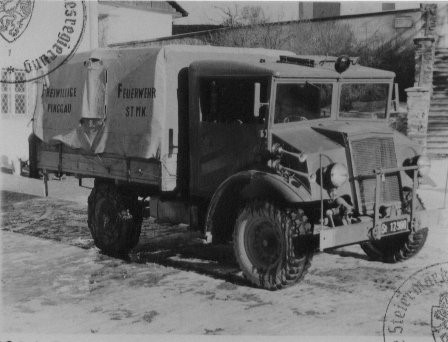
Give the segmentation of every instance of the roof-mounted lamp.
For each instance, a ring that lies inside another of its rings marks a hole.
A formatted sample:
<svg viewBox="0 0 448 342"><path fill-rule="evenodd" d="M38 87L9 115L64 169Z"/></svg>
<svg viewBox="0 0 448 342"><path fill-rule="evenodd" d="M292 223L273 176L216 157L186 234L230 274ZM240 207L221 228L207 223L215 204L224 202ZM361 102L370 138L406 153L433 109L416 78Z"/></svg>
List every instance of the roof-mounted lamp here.
<svg viewBox="0 0 448 342"><path fill-rule="evenodd" d="M335 63L335 70L339 73L341 74L342 73L348 69L351 63L350 57L346 55L344 55L339 57L338 57Z"/></svg>

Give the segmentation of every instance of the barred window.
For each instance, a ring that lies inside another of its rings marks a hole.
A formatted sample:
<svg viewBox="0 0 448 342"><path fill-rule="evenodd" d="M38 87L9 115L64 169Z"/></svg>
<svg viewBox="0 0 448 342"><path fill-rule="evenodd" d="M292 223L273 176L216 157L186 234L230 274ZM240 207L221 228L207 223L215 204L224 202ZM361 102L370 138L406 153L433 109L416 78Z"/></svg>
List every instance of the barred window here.
<svg viewBox="0 0 448 342"><path fill-rule="evenodd" d="M9 114L11 110L10 101L10 99L11 87L9 83L3 83L2 81L1 86L1 113L4 114ZM4 81L8 80L8 74L6 70L2 70L1 75L1 80Z"/></svg>
<svg viewBox="0 0 448 342"><path fill-rule="evenodd" d="M13 72L6 70L1 70L1 81L8 81L14 83L8 83L2 82L0 88L0 95L1 93L0 104L1 105L0 112L1 114L10 115L24 115L27 113L28 89L26 81L26 73L22 70L17 70Z"/></svg>
<svg viewBox="0 0 448 342"><path fill-rule="evenodd" d="M2 71L1 74L1 82L2 80L1 87L1 91L3 92L7 92L9 87L9 84L4 82L7 80L7 73L6 71Z"/></svg>
<svg viewBox="0 0 448 342"><path fill-rule="evenodd" d="M1 113L4 114L8 114L9 112L9 94L1 94Z"/></svg>
<svg viewBox="0 0 448 342"><path fill-rule="evenodd" d="M15 97L15 110L16 114L25 114L26 112L26 99L25 94L16 94Z"/></svg>
<svg viewBox="0 0 448 342"><path fill-rule="evenodd" d="M15 72L15 91L18 92L25 92L25 82L24 84L25 78L25 73L22 71L18 71L20 72ZM18 83L19 82L21 83Z"/></svg>

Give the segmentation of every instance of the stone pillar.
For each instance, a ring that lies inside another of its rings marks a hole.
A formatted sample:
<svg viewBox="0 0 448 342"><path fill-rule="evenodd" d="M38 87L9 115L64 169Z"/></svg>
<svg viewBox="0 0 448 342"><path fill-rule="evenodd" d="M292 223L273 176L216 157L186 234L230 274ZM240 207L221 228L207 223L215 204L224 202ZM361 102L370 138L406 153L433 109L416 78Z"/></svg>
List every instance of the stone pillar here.
<svg viewBox="0 0 448 342"><path fill-rule="evenodd" d="M427 132L430 101L430 92L428 87L413 87L405 90L407 94L407 109L408 113L407 120L407 136L422 146L424 151L426 151Z"/></svg>
<svg viewBox="0 0 448 342"><path fill-rule="evenodd" d="M419 143L426 152L427 138L428 120L433 83L433 75L435 55L435 51L437 12L437 4L422 3L421 8L424 25L423 36L414 39L415 49L415 70L414 87L406 89L407 95L407 128L408 136L413 140Z"/></svg>
<svg viewBox="0 0 448 342"><path fill-rule="evenodd" d="M423 87L427 87L432 92L433 75L435 52L435 37L421 37L414 39L414 43L416 47L415 56L415 86Z"/></svg>
<svg viewBox="0 0 448 342"><path fill-rule="evenodd" d="M447 1L442 3L437 4L437 30L436 28L438 38L437 45L438 48L448 49L448 5Z"/></svg>
<svg viewBox="0 0 448 342"><path fill-rule="evenodd" d="M432 36L436 36L437 16L438 4L432 3L421 3L420 5L420 9L422 13L422 17L424 26L423 28L425 37Z"/></svg>

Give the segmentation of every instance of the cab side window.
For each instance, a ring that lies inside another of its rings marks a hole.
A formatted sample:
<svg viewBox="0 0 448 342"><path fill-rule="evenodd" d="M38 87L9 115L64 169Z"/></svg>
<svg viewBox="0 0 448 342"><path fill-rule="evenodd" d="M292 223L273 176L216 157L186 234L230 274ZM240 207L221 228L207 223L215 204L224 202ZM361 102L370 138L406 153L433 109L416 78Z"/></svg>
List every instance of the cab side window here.
<svg viewBox="0 0 448 342"><path fill-rule="evenodd" d="M255 117L253 113L254 95L254 89L256 81L261 84L261 98L262 102L267 102L267 80L244 78L214 77L205 77L200 80L200 102L201 120L205 122L224 123L236 123L245 124L258 123L264 119L261 110L259 117Z"/></svg>

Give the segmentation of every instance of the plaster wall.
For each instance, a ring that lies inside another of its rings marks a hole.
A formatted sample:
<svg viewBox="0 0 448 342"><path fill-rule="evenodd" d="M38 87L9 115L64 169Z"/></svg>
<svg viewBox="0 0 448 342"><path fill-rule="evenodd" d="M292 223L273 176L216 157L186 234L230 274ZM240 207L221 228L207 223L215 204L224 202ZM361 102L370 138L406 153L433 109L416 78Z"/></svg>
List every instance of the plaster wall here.
<svg viewBox="0 0 448 342"><path fill-rule="evenodd" d="M121 8L102 4L98 4L98 11L99 18L98 23L98 27L100 39L99 45L102 46L129 41L153 39L172 35L172 15L163 13L143 11L127 8Z"/></svg>
<svg viewBox="0 0 448 342"><path fill-rule="evenodd" d="M342 15L354 15L368 13L374 13L383 11L382 2L378 1L364 1L360 2L352 1L339 1L340 7L340 13L335 14L334 16ZM327 4L316 2L300 2L300 19L311 19L316 18L313 14L320 13L325 13L325 11L313 11L313 9L316 5L322 8ZM414 9L419 8L420 4L419 2L398 1L400 2L395 2L395 10ZM331 4L327 5L331 7Z"/></svg>

